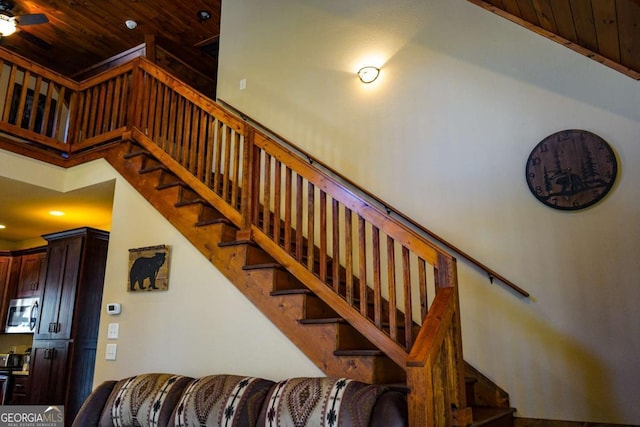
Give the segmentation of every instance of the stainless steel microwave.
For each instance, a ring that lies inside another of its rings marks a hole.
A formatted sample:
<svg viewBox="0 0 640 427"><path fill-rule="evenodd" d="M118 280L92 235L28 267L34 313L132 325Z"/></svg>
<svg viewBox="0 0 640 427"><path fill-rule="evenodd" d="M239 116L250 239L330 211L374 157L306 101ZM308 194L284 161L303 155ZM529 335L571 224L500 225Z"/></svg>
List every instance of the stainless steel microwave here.
<svg viewBox="0 0 640 427"><path fill-rule="evenodd" d="M5 333L33 333L37 325L40 309L39 302L40 304L39 298L34 297L32 298L19 298L10 300L5 328Z"/></svg>

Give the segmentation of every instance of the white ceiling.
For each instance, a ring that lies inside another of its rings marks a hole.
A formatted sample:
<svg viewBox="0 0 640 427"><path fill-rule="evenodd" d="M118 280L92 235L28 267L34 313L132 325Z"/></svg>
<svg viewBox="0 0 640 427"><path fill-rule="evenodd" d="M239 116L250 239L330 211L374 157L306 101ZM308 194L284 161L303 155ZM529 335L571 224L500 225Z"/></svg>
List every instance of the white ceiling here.
<svg viewBox="0 0 640 427"><path fill-rule="evenodd" d="M38 239L44 234L62 231L87 226L109 231L110 227L114 187L115 182L111 181L94 185L65 193L60 192L3 177L0 177L0 225L7 227L0 230L0 250L10 250L23 248L22 242ZM60 217L56 217L49 214L51 210L63 211L65 215Z"/></svg>

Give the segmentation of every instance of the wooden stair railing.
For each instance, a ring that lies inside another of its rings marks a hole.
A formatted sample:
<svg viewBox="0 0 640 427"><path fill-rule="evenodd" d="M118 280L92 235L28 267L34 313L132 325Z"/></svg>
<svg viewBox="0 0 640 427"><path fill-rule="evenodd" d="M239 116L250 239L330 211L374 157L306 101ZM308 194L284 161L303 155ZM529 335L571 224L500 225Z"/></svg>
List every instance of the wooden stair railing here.
<svg viewBox="0 0 640 427"><path fill-rule="evenodd" d="M59 88L57 112L64 104L69 111L63 139L58 140L37 132L33 125L24 130L9 122L9 100L5 102L0 131L18 135L59 151L67 156L85 152L99 145L130 135L240 229L239 235L254 241L399 366L406 368L412 426L468 425L471 421L465 398L455 258L437 248L395 219L350 191L335 180L145 59L137 58L131 62L81 83L70 82ZM19 67L24 67L24 76L30 78L33 70L19 57L10 57L11 80L16 81ZM36 85L45 73L38 68ZM55 95L46 98L50 104Z"/></svg>
<svg viewBox="0 0 640 427"><path fill-rule="evenodd" d="M399 366L407 368L412 425L466 425L472 421L465 400L455 260L379 209L347 190L336 181L209 100L196 94L171 76L144 60L141 60L134 79L138 98L133 120L134 136L163 163L178 165L185 170L184 176L203 197L211 190L219 197L209 200L218 211L230 213L228 217L241 230L240 234L254 241ZM428 316L428 286L436 290L435 298L442 313ZM424 318L425 323L418 334L414 335L414 323L420 324ZM382 315L385 303L389 306L387 318ZM372 290L373 301L367 301L368 289ZM435 380L434 389L424 381ZM424 331L424 325L432 325L433 330ZM194 176L201 184L192 183Z"/></svg>

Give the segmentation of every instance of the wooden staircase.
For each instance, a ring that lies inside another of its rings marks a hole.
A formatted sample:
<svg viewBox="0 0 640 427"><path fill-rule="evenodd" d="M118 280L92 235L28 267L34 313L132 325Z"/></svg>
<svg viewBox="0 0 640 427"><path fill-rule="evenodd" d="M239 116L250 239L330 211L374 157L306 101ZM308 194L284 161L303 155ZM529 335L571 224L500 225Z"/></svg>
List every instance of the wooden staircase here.
<svg viewBox="0 0 640 427"><path fill-rule="evenodd" d="M349 377L363 382L383 384L407 392L405 369L394 362L250 239L238 239L236 226L168 168L146 150L131 140L112 147L104 158L160 212L215 266L299 348L328 376ZM466 394L468 403L473 409L473 426L507 427L513 425L513 409L508 407L508 395L467 364L466 373Z"/></svg>
<svg viewBox="0 0 640 427"><path fill-rule="evenodd" d="M311 161L200 94L144 58L138 58L80 83L62 78L0 48L0 58L8 68L7 87L11 89L22 74L34 84L46 83L55 90L42 95L48 106L56 95L68 102L55 104L56 128L42 129L11 121L6 108L0 120L0 130L18 139L0 139L2 147L64 168L98 158L105 158L160 212L327 375L350 377L361 381L389 384L407 392L409 423L412 427L430 426L512 425L512 413L505 393L463 361L456 260L405 223L390 215L386 205L318 168Z"/></svg>

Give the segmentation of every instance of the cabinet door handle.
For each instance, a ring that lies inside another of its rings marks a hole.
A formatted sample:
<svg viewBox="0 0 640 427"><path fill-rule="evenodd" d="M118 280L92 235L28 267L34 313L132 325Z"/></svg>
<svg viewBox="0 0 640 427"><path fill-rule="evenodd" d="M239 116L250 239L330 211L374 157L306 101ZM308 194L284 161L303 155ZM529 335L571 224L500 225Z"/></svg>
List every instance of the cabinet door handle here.
<svg viewBox="0 0 640 427"><path fill-rule="evenodd" d="M44 358L45 359L50 360L55 358L55 349L53 348L47 348L49 349L45 349Z"/></svg>
<svg viewBox="0 0 640 427"><path fill-rule="evenodd" d="M56 333L60 331L60 324L57 322L51 322L49 325L48 332L51 333Z"/></svg>

